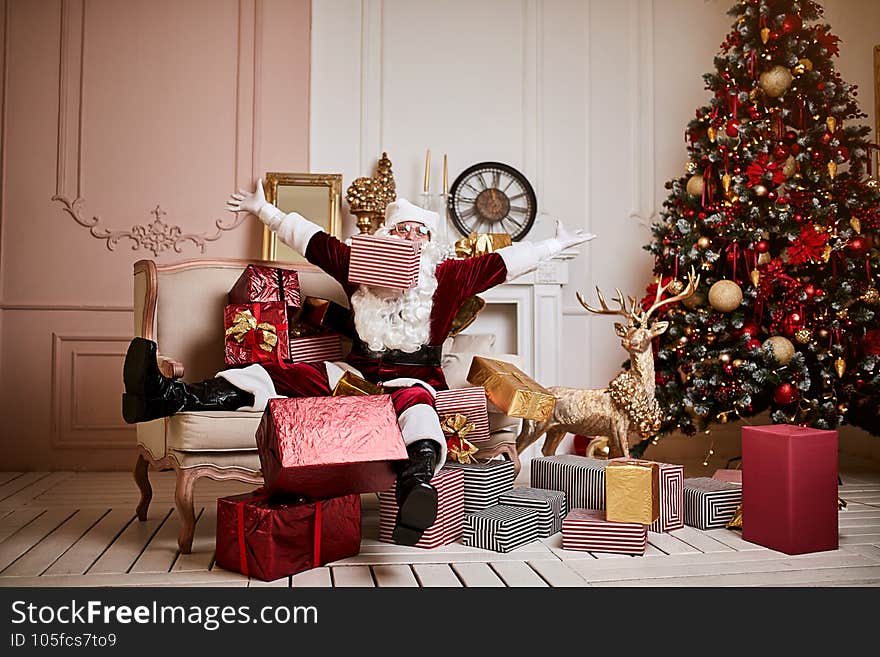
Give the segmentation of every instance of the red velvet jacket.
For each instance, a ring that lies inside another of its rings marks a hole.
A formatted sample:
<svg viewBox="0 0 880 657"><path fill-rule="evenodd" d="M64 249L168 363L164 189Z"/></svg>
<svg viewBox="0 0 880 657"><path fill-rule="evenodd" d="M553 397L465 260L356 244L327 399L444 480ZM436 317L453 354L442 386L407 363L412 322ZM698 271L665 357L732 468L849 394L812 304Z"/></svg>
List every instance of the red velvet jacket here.
<svg viewBox="0 0 880 657"><path fill-rule="evenodd" d="M460 260L450 259L438 264L436 271L438 286L433 298L428 345L441 346L448 335L456 314L466 299L504 282L507 275L507 269L502 257L495 252L486 255ZM306 249L305 257L340 283L349 299L359 285L348 282L350 247L324 232L318 232L310 240ZM368 378L374 381L385 381L399 377L410 377L420 379L439 389L447 388L441 368L426 366L409 366L385 363L353 353L347 360Z"/></svg>

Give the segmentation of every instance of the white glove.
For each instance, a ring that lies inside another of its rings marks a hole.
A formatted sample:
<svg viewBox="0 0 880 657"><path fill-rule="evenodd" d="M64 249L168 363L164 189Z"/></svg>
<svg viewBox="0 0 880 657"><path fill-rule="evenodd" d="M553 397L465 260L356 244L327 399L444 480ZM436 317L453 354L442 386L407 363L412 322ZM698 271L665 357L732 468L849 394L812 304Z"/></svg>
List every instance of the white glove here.
<svg viewBox="0 0 880 657"><path fill-rule="evenodd" d="M254 193L249 193L241 189L236 193L231 194L226 204L226 209L232 213L248 212L256 216L272 230L277 230L285 214L276 207L266 201L262 180L259 178Z"/></svg>
<svg viewBox="0 0 880 657"><path fill-rule="evenodd" d="M568 248L593 240L597 235L579 230L572 233L567 230L561 222L557 220L555 237L533 243L529 242L520 242L498 250L497 253L504 259L507 270L507 281L512 280L536 268L541 261L548 259Z"/></svg>
<svg viewBox="0 0 880 657"><path fill-rule="evenodd" d="M578 229L573 233L568 231L562 223L563 222L556 220L556 232L555 239L559 241L560 250L564 250L573 246L581 244L596 238L596 234L587 233L582 229Z"/></svg>

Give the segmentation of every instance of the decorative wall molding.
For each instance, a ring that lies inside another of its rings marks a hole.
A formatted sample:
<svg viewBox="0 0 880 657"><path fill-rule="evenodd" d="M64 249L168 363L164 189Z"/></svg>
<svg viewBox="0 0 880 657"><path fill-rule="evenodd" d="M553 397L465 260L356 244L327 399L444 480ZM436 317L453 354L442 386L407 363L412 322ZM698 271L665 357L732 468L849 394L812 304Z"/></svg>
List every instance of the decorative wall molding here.
<svg viewBox="0 0 880 657"><path fill-rule="evenodd" d="M166 224L161 219L159 206L151 212L157 218L148 224L134 225L130 230L114 230L101 225L100 217L86 212L83 191L83 165L82 158L83 108L87 0L62 0L59 74L58 141L56 175L56 192L50 200L61 203L62 209L95 238L105 240L108 250L112 251L119 240L125 238L134 241L133 250L146 249L157 255L169 249L180 253L188 240L205 253L206 243L218 240L224 232L235 230L246 221L248 215L241 213L227 224L221 218L214 221L216 230L212 233L187 233L179 226ZM239 0L238 15L236 86L233 95L236 128L233 156L235 171L232 189L238 189L245 178L257 176L260 121L258 105L260 98L259 68L262 45L262 0ZM243 71L250 71L250 82L247 93L242 93Z"/></svg>
<svg viewBox="0 0 880 657"><path fill-rule="evenodd" d="M0 304L0 310L15 311L37 311L94 312L133 312L133 306L90 305L53 304L41 302L28 302L8 303L4 302Z"/></svg>
<svg viewBox="0 0 880 657"><path fill-rule="evenodd" d="M99 358L109 357L124 360L126 348L131 339L127 336L85 335L62 335L53 332L51 383L51 432L50 439L52 448L109 448L130 449L135 443L135 428L123 423L102 423L84 418L80 412L79 394L89 392L77 390L77 363L86 357ZM118 349L103 351L95 348L102 343L106 345L119 345ZM104 403L118 405L119 399L107 399Z"/></svg>
<svg viewBox="0 0 880 657"><path fill-rule="evenodd" d="M384 38L383 0L361 0L361 53L360 106L361 110L359 151L358 162L360 175L368 175L373 169L375 161L383 147L383 113L385 73L383 52Z"/></svg>
<svg viewBox="0 0 880 657"><path fill-rule="evenodd" d="M2 272L3 232L5 213L6 186L7 136L7 110L8 50L9 38L10 4L7 0L0 0L0 18L3 22L2 29L2 46L0 68L2 76L0 83L0 272Z"/></svg>
<svg viewBox="0 0 880 657"><path fill-rule="evenodd" d="M629 106L631 113L631 159L633 167L632 184L632 207L629 216L648 229L658 215L655 200L655 131L654 108L654 0L629 0L630 30L630 53L628 82L629 88Z"/></svg>

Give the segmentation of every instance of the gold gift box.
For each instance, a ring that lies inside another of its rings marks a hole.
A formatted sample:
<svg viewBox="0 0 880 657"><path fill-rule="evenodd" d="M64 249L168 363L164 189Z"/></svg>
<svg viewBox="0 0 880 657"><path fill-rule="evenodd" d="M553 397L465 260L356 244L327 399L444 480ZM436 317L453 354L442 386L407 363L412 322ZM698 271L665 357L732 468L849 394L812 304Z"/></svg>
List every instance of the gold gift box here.
<svg viewBox="0 0 880 657"><path fill-rule="evenodd" d="M659 471L656 463L634 459L616 459L608 462L605 472L606 496L606 520L613 522L631 522L649 525L659 518Z"/></svg>
<svg viewBox="0 0 880 657"><path fill-rule="evenodd" d="M462 238L455 243L456 256L463 258L473 257L487 254L512 245L512 237L507 233L476 233L472 232L466 237Z"/></svg>
<svg viewBox="0 0 880 657"><path fill-rule="evenodd" d="M549 420L557 399L547 390L510 363L478 356L474 356L472 361L467 380L474 385L484 387L490 401L509 416L542 421Z"/></svg>
<svg viewBox="0 0 880 657"><path fill-rule="evenodd" d="M332 396L380 395L384 393L382 387L372 383L348 371L346 371L338 381L332 392Z"/></svg>

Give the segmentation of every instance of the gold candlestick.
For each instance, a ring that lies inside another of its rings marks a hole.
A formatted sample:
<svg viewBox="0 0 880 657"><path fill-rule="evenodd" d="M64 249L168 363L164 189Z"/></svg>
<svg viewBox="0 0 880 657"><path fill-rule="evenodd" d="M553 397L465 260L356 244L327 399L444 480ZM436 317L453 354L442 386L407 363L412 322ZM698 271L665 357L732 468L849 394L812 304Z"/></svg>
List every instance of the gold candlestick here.
<svg viewBox="0 0 880 657"><path fill-rule="evenodd" d="M428 149L426 155L425 167L424 178L424 191L426 194L429 190L430 166L430 149Z"/></svg>
<svg viewBox="0 0 880 657"><path fill-rule="evenodd" d="M447 160L447 156L448 155L444 154L443 159L443 193L445 196L448 192L448 175Z"/></svg>

